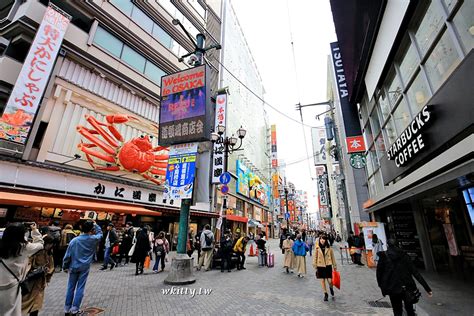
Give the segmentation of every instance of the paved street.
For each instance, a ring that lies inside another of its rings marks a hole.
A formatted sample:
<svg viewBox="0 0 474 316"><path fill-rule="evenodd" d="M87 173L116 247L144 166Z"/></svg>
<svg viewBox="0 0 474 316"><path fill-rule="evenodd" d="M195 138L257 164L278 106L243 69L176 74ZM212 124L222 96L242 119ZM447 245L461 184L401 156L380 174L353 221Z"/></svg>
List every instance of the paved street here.
<svg viewBox="0 0 474 316"><path fill-rule="evenodd" d="M164 295L161 290L173 288L162 283L167 273L154 274L148 269L143 276L135 276L133 266L117 268L112 271L98 271L99 265L93 266L88 282L83 307L97 307L105 310L105 315L233 315L302 315L391 315L391 309L370 307L367 302L382 298L374 278L374 272L364 267L339 265L342 277L342 291L336 290L336 299L323 303L323 295L319 283L315 280L314 271L310 263L310 257L307 258L308 276L301 280L293 274L284 273L282 267L283 256L279 250L277 240L270 240L270 247L275 254L275 268L258 268L256 257L250 257L246 264L247 270L222 273L218 270L196 272L197 283L184 287L189 290L212 289L211 295ZM41 315L60 315L62 311L67 275L63 273L57 273L46 291L45 309Z"/></svg>

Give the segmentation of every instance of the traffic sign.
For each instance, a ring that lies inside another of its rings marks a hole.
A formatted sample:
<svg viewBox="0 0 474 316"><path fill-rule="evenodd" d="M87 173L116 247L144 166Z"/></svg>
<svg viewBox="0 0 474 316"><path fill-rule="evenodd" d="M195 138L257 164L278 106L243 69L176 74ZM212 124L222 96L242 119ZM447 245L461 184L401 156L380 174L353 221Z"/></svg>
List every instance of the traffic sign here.
<svg viewBox="0 0 474 316"><path fill-rule="evenodd" d="M219 177L220 183L225 185L229 183L231 179L231 177L230 173L226 172L225 172Z"/></svg>
<svg viewBox="0 0 474 316"><path fill-rule="evenodd" d="M229 192L229 188L228 186L224 184L223 186L222 184L221 191L223 194L227 194Z"/></svg>

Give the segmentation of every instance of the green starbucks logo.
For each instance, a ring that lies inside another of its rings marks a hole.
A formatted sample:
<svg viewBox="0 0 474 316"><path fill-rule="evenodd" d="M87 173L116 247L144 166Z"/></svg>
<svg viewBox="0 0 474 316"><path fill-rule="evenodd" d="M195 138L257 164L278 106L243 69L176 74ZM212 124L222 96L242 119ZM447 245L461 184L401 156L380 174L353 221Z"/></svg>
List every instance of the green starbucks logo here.
<svg viewBox="0 0 474 316"><path fill-rule="evenodd" d="M366 165L366 157L361 153L355 153L350 155L350 164L353 168L357 169L361 169L365 167Z"/></svg>

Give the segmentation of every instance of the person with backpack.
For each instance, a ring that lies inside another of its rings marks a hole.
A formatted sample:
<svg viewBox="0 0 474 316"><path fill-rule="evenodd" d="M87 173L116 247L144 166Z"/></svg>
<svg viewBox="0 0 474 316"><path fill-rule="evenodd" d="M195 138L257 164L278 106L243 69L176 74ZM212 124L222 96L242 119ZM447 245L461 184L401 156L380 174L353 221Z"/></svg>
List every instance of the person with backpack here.
<svg viewBox="0 0 474 316"><path fill-rule="evenodd" d="M0 315L10 315L17 316L21 315L22 305L22 295L20 285L20 281L25 279L28 271L29 258L39 251L43 249L43 239L41 233L39 232L35 223L14 223L8 225L4 231L0 243ZM31 231L31 236L34 242L28 242L25 237L28 227Z"/></svg>
<svg viewBox="0 0 474 316"><path fill-rule="evenodd" d="M158 273L163 271L165 267L165 260L166 256L169 252L169 243L167 239L165 238L165 234L164 232L160 232L155 239L153 246L153 251L155 255L155 261L154 265L153 270L154 273ZM158 270L158 266L161 261L161 270Z"/></svg>
<svg viewBox="0 0 474 316"><path fill-rule="evenodd" d="M69 224L68 223L62 231L58 250L59 251L59 255L58 256L60 261L59 265L62 269L62 260L66 252L66 250L71 240L77 236L75 232L73 230L73 226Z"/></svg>
<svg viewBox="0 0 474 316"><path fill-rule="evenodd" d="M306 254L309 249L305 242L302 239L302 234L298 234L294 243L292 247L292 250L295 256L295 260L296 268L298 272L297 276L302 279L306 273Z"/></svg>
<svg viewBox="0 0 474 316"><path fill-rule="evenodd" d="M378 238L377 234L373 234L372 237L372 248L373 246L372 253L374 262L377 264L379 260L379 255L377 254L384 251L383 244L382 240Z"/></svg>
<svg viewBox="0 0 474 316"><path fill-rule="evenodd" d="M266 242L262 235L263 234L258 234L257 233L255 242L257 246L258 256L258 265L262 267L266 265L266 260L267 256L266 249Z"/></svg>
<svg viewBox="0 0 474 316"><path fill-rule="evenodd" d="M199 271L204 264L204 268L206 272L210 270L210 265L212 261L213 248L214 242L214 236L211 230L210 229L210 225L206 224L200 238L201 244L201 251L202 253L200 258L199 261L197 269Z"/></svg>
<svg viewBox="0 0 474 316"><path fill-rule="evenodd" d="M221 240L220 245L221 249L221 272L224 272L224 268L226 267L228 272L231 272L231 261L232 251L233 245L232 234L229 230L228 232L226 232Z"/></svg>
<svg viewBox="0 0 474 316"><path fill-rule="evenodd" d="M50 226L47 227L47 235L51 237L53 240L53 255L56 268L58 266L60 270L61 269L62 261L62 257L63 255L60 250L61 233L61 229L58 221L53 221Z"/></svg>
<svg viewBox="0 0 474 316"><path fill-rule="evenodd" d="M387 252L378 252L379 259L376 272L377 282L382 292L383 296L389 295L393 311L395 316L399 316L403 315L403 304L408 316L413 316L416 314L412 305L417 303L421 294L417 288L416 284L412 277L415 277L431 298L433 294L432 290L418 271L409 257L404 251L397 246L397 241L390 238L387 242L388 248Z"/></svg>

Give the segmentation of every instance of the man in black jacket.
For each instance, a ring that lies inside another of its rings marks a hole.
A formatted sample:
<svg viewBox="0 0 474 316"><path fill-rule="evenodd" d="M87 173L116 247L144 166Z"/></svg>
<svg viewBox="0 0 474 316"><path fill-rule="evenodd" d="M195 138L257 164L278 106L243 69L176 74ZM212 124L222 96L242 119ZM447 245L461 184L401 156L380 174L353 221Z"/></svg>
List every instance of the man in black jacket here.
<svg viewBox="0 0 474 316"><path fill-rule="evenodd" d="M113 224L109 223L107 227L107 233L105 241L105 245L104 260L103 267L99 270L106 270L109 263L110 263L110 270L111 270L117 265L111 257L112 250L114 246L118 241L118 238Z"/></svg>
<svg viewBox="0 0 474 316"><path fill-rule="evenodd" d="M381 289L383 295L389 295L393 310L395 316L403 315L403 302L408 316L416 315L413 307L413 303L409 302L409 294L417 290L416 284L412 277L413 275L427 292L430 298L432 295L432 290L413 264L408 255L401 249L397 247L397 243L393 238L387 241L388 249L386 252L378 252L379 258L376 275L378 284Z"/></svg>
<svg viewBox="0 0 474 316"><path fill-rule="evenodd" d="M125 264L126 266L129 262L129 253L133 243L134 234L134 230L132 222L127 222L126 225L125 229L122 235L122 239L120 247L120 258L118 262L120 265L122 261L123 256L124 258L125 256Z"/></svg>
<svg viewBox="0 0 474 316"><path fill-rule="evenodd" d="M226 267L228 272L231 272L231 261L233 246L232 234L231 231L226 231L226 232L221 240L220 245L221 249L221 272L224 272L224 268Z"/></svg>

